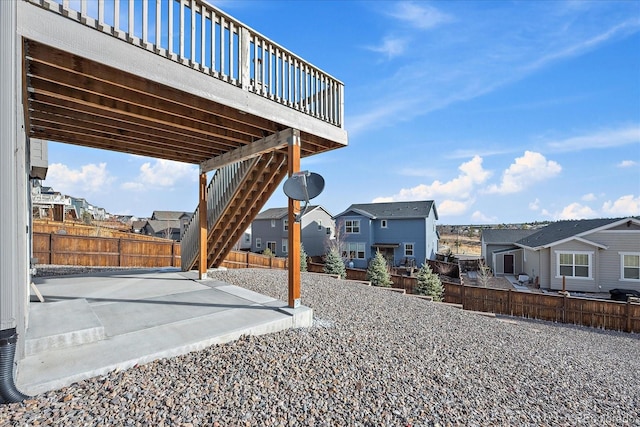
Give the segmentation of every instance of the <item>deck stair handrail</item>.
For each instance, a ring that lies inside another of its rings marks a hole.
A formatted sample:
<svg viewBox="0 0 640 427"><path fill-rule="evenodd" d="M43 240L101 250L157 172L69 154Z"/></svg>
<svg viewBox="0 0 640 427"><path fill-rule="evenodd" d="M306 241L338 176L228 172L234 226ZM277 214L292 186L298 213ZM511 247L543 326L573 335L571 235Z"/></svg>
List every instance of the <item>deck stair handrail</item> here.
<svg viewBox="0 0 640 427"><path fill-rule="evenodd" d="M253 166L257 162L258 158L253 158L242 161L226 165L216 171L207 188L207 230L211 230L219 219L222 213ZM185 270L194 264L199 253L200 212L198 207L188 224L186 226L181 237L181 264Z"/></svg>
<svg viewBox="0 0 640 427"><path fill-rule="evenodd" d="M335 78L203 0L135 0L23 0L39 6L143 49L150 51L210 76L338 127L344 128L344 84Z"/></svg>

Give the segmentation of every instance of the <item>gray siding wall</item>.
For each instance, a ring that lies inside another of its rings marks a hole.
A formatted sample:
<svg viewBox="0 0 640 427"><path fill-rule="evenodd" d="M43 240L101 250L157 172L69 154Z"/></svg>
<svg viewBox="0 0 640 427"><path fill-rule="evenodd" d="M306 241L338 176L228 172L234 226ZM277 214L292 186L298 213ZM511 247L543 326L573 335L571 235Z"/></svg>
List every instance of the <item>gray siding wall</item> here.
<svg viewBox="0 0 640 427"><path fill-rule="evenodd" d="M553 246L550 251L549 267L550 283L551 290L561 290L563 278L558 275L558 259L557 252L586 252L591 253L592 262L591 278L566 278L566 288L568 291L591 292L598 292L597 283L598 271L599 249L592 245L577 241L571 241L559 245Z"/></svg>
<svg viewBox="0 0 640 427"><path fill-rule="evenodd" d="M496 273L504 273L504 267L503 258L501 254L496 254L496 262L498 265L494 266L493 263L494 252L511 248L514 246L511 244L485 244L483 248L481 255L485 260L485 264L489 267Z"/></svg>
<svg viewBox="0 0 640 427"><path fill-rule="evenodd" d="M325 254L327 245L329 239L335 232L335 226L332 217L322 209L318 208L304 215L301 225L301 238L305 251L308 256L320 256ZM330 231L330 234L327 234L327 227Z"/></svg>
<svg viewBox="0 0 640 427"><path fill-rule="evenodd" d="M268 219L260 220L254 220L252 224L252 238L251 251L262 253L267 247L267 242L272 241L276 243L276 248L275 255L279 257L285 257L289 254L282 252L282 240L288 238L288 232L284 230L283 220L287 218L279 219L274 220L276 225L272 228L271 224L272 220ZM257 238L261 239L261 248L257 248L256 242Z"/></svg>
<svg viewBox="0 0 640 427"><path fill-rule="evenodd" d="M24 132L21 83L21 50L17 33L17 2L8 2L0 1L0 92L2 96L0 100L0 330L16 328L19 335L16 360L20 360L24 355L24 338L27 325L29 268L29 232L28 228L30 212L28 199L26 138Z"/></svg>
<svg viewBox="0 0 640 427"><path fill-rule="evenodd" d="M622 271L622 261L621 252L628 253L640 253L640 230L629 229L627 232L626 226L621 230L599 232L588 236L589 240L605 245L608 249L599 251L598 266L598 291L605 292L615 288L635 289L640 291L640 281L632 280L623 280Z"/></svg>
<svg viewBox="0 0 640 427"><path fill-rule="evenodd" d="M537 276L541 287L549 287L548 282L546 286L542 286L542 282L543 278L541 274L541 253L539 252L528 250L523 249L522 252L523 263L522 266L522 271L529 276L534 283Z"/></svg>

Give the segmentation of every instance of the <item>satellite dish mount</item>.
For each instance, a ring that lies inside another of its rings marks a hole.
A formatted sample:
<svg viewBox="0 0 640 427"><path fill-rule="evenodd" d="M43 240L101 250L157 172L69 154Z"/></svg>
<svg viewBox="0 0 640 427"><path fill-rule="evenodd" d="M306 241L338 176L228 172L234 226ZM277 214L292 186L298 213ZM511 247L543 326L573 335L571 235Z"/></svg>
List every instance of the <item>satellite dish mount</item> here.
<svg viewBox="0 0 640 427"><path fill-rule="evenodd" d="M300 222L308 207L309 200L318 196L324 190L324 178L319 174L307 171L300 171L292 174L285 182L283 186L283 191L290 199L305 202L304 206L300 213L295 215L295 222Z"/></svg>

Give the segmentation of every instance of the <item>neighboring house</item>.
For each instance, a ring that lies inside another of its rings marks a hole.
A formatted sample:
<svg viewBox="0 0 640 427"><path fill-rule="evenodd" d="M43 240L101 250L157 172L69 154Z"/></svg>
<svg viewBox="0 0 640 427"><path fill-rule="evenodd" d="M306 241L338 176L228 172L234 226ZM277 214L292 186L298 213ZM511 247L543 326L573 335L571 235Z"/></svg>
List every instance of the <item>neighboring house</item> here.
<svg viewBox="0 0 640 427"><path fill-rule="evenodd" d="M139 229L141 234L170 239L180 242L182 233L190 221L193 214L188 212L174 211L154 211L151 218L142 226L136 221L133 225L133 230Z"/></svg>
<svg viewBox="0 0 640 427"><path fill-rule="evenodd" d="M486 267L489 267L494 274L517 274L523 271L522 259L514 254L522 249L516 246L515 242L538 231L538 229L483 229L481 237L481 255L484 259Z"/></svg>
<svg viewBox="0 0 640 427"><path fill-rule="evenodd" d="M536 232L513 242L514 246L510 252L498 250L483 256L494 259L497 275L507 274L498 270L497 266L504 261L504 255L514 255L514 266L522 265L522 269L513 268L515 274L525 274L535 281L537 276L541 288L561 290L565 279L566 289L570 291L593 292L605 292L617 288L640 290L640 219L632 217L626 218L578 220L552 223Z"/></svg>
<svg viewBox="0 0 640 427"><path fill-rule="evenodd" d="M251 250L251 227L249 227L243 234L243 235L236 243L233 248L234 250L249 251Z"/></svg>
<svg viewBox="0 0 640 427"><path fill-rule="evenodd" d="M391 266L396 266L412 264L419 267L428 259L434 259L438 249L438 234L436 230L437 211L434 201L414 201L408 202L353 204L345 211L334 217L338 231L342 255L348 262L353 262L354 268L366 268L371 258L380 250Z"/></svg>
<svg viewBox="0 0 640 427"><path fill-rule="evenodd" d="M277 257L284 257L288 255L289 244L288 239L288 208L270 208L258 214L252 223L251 230L251 236L252 240L251 251L261 253L268 247ZM326 242L334 235L335 227L331 214L321 206L308 206L308 207L301 219L301 241L308 256L322 256L326 251Z"/></svg>

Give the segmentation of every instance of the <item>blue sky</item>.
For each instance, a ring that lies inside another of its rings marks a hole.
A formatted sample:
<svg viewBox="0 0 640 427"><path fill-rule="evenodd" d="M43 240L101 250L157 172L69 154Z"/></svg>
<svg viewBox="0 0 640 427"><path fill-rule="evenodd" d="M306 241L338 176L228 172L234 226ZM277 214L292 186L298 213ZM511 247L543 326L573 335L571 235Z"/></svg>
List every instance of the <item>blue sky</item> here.
<svg viewBox="0 0 640 427"><path fill-rule="evenodd" d="M259 1L212 2L219 8L345 83L345 126L349 134L349 147L304 159L301 167L325 176L325 191L313 201L336 215L353 203L411 200L435 200L442 224L488 224L640 215L640 1L498 1ZM193 211L197 203L197 166L51 143L49 147L50 170L45 185L105 208L110 213L150 216L153 210ZM279 188L264 208L286 206L286 198Z"/></svg>

